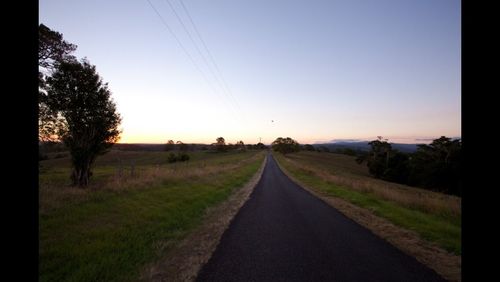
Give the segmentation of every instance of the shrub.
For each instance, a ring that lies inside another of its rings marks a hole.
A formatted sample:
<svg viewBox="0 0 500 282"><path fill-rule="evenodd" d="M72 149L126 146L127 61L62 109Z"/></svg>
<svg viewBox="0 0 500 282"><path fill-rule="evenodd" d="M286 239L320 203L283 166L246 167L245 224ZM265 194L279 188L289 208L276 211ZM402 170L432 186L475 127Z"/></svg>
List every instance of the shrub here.
<svg viewBox="0 0 500 282"><path fill-rule="evenodd" d="M187 161L191 158L190 157L188 154L184 153L179 153L177 157L177 160L183 162L183 161Z"/></svg>
<svg viewBox="0 0 500 282"><path fill-rule="evenodd" d="M169 153L168 157L167 158L168 163L173 163L177 161L177 158L175 154L173 153Z"/></svg>
<svg viewBox="0 0 500 282"><path fill-rule="evenodd" d="M187 153L180 152L176 155L173 153L169 153L168 157L167 158L168 163L174 163L179 161L180 162L189 161L190 157Z"/></svg>

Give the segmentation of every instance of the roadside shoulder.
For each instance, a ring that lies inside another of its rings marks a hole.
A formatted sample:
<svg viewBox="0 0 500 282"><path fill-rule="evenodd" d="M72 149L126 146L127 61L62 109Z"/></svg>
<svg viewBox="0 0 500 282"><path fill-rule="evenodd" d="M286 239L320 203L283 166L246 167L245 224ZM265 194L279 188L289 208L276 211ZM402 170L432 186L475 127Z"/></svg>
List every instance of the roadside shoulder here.
<svg viewBox="0 0 500 282"><path fill-rule="evenodd" d="M357 206L339 198L328 195L303 183L297 179L282 166L276 158L275 158L278 165L285 175L304 189L331 206L335 208L348 217L371 231L405 253L415 258L423 264L434 270L444 278L450 281L461 281L461 256L451 254L434 244L424 240L416 233L412 231L404 229L393 224L389 221L383 218L377 216L368 210Z"/></svg>
<svg viewBox="0 0 500 282"><path fill-rule="evenodd" d="M230 223L239 210L248 199L250 195L258 183L262 175L267 159L267 153L260 167L256 173L244 186L237 189L233 192L227 200L214 207L208 208L203 219L203 223L192 232L183 240L165 257L146 268L141 275L140 281L194 281L202 267L208 261L215 250L224 232L229 226Z"/></svg>

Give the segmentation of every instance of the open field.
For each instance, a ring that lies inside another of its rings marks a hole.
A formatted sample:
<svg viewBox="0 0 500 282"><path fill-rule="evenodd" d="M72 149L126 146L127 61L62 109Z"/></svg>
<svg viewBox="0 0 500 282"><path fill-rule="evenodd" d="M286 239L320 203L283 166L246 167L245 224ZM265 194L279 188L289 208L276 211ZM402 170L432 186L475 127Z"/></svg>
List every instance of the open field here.
<svg viewBox="0 0 500 282"><path fill-rule="evenodd" d="M156 152L112 151L97 160L91 184L86 190L68 186L70 167L68 158L51 159L40 162L39 187L40 204L39 211L39 277L41 281L128 281L137 280L143 267L166 255L179 242L201 223L207 208L215 206L228 198L235 189L244 185L257 171L264 159L264 152L258 151L222 153L198 152L190 152L190 162L167 164L167 152Z"/></svg>
<svg viewBox="0 0 500 282"><path fill-rule="evenodd" d="M453 254L461 255L461 201L458 197L446 195L425 190L375 179L370 176L365 165L359 165L354 161L354 157L330 153L308 152L301 152L284 156L280 154L274 154L279 163L298 180L324 194L343 199L359 207L369 210L376 215L388 220L397 226L416 232L422 238L437 245Z"/></svg>

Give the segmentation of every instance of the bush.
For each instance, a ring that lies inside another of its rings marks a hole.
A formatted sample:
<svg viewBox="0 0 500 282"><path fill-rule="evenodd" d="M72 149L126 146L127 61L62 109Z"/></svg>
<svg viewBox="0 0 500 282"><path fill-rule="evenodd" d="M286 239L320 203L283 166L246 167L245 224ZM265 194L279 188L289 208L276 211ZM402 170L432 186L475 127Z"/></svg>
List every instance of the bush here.
<svg viewBox="0 0 500 282"><path fill-rule="evenodd" d="M178 158L177 156L178 161L184 162L182 161L187 161L191 158L190 157L188 154L184 153L179 153Z"/></svg>
<svg viewBox="0 0 500 282"><path fill-rule="evenodd" d="M189 161L190 157L187 153L183 153L179 152L176 156L174 153L170 153L167 158L168 163L174 163L178 161L180 162Z"/></svg>
<svg viewBox="0 0 500 282"><path fill-rule="evenodd" d="M171 153L170 152L167 158L168 163L173 163L177 161L177 158L175 154Z"/></svg>

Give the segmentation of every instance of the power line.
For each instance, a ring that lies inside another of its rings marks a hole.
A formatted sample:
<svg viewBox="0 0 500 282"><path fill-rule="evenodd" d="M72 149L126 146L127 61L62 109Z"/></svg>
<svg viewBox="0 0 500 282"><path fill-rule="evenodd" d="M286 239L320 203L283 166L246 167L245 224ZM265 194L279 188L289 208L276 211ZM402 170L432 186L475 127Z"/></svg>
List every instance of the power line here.
<svg viewBox="0 0 500 282"><path fill-rule="evenodd" d="M179 39L172 30L161 15L158 11L150 1L151 0L146 0L161 20L164 25L172 36L174 37L176 41L184 52L195 65L197 69L198 68L199 69L198 65L196 63L192 57L184 46Z"/></svg>
<svg viewBox="0 0 500 282"><path fill-rule="evenodd" d="M197 70L202 75L206 82L210 87L213 92L218 94L219 95L220 95L209 81L205 74L200 68L199 66L193 58L173 31L158 11L150 1L151 0L146 0L155 12L169 32L175 39L176 41L187 56L191 61ZM238 117L238 114L234 116Z"/></svg>
<svg viewBox="0 0 500 282"><path fill-rule="evenodd" d="M184 11L188 17L197 35L209 57L210 60L214 66L221 79L221 80L225 87L225 89L230 95L236 104L239 109L241 110L238 104L236 99L232 93L225 80L224 77L221 72L204 40L196 26L196 25L188 10L184 4L182 0L179 0Z"/></svg>
<svg viewBox="0 0 500 282"><path fill-rule="evenodd" d="M181 18L172 4L169 0L165 0L168 4L179 22L193 44L199 55L200 55L203 60L209 71L215 79L215 80L219 85L219 86L222 90L227 92L222 85L219 79L215 73L207 60L205 56L201 51L196 42L193 38L191 34Z"/></svg>

